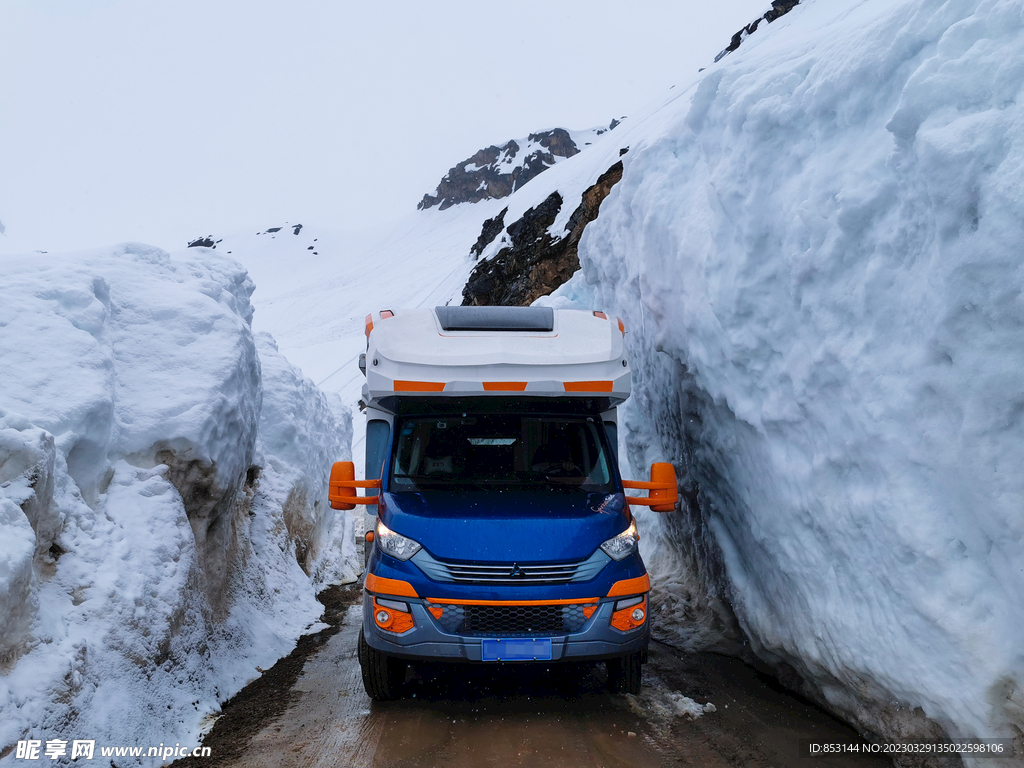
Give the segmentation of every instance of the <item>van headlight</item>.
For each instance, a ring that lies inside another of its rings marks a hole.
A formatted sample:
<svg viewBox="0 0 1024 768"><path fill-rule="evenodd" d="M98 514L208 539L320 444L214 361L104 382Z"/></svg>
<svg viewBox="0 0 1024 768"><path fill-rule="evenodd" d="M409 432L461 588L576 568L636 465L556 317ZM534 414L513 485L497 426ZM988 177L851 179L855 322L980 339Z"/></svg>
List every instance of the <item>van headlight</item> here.
<svg viewBox="0 0 1024 768"><path fill-rule="evenodd" d="M631 521L630 526L623 532L601 544L601 549L612 558L616 560L621 560L636 552L639 537L635 521Z"/></svg>
<svg viewBox="0 0 1024 768"><path fill-rule="evenodd" d="M375 540L383 552L399 560L406 561L422 549L419 543L409 538L391 530L378 520L376 527L376 533Z"/></svg>

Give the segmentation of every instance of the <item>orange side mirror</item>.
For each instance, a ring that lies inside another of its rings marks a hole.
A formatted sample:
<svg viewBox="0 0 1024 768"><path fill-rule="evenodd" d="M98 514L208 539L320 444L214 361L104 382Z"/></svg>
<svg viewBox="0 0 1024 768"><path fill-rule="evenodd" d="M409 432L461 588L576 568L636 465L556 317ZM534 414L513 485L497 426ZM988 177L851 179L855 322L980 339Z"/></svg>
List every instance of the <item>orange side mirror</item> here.
<svg viewBox="0 0 1024 768"><path fill-rule="evenodd" d="M650 491L647 497L626 497L626 503L641 506L648 506L655 512L666 512L673 511L678 500L678 485L675 470L672 464L664 462L656 462L651 465L651 482L633 481L623 481L623 487L631 489L645 489Z"/></svg>
<svg viewBox="0 0 1024 768"><path fill-rule="evenodd" d="M661 512L673 511L678 501L678 486L675 468L671 463L663 462L652 463L650 476L652 484L659 486L651 489L648 495L648 499L658 499L660 503L651 505L652 511Z"/></svg>
<svg viewBox="0 0 1024 768"><path fill-rule="evenodd" d="M331 508L341 510L353 510L357 504L377 504L380 496L356 496L356 488L381 488L381 480L370 480L358 481L354 479L355 475L354 463L349 461L333 463L331 471L328 497Z"/></svg>

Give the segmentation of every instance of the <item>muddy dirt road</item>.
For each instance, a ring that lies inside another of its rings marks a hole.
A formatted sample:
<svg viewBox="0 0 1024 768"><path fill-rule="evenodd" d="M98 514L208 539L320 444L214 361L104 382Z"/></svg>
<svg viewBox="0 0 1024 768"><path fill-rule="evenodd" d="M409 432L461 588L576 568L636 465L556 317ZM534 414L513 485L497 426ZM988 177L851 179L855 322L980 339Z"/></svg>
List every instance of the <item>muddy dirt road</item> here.
<svg viewBox="0 0 1024 768"><path fill-rule="evenodd" d="M640 696L611 695L605 692L603 671L595 668L471 667L442 666L416 671L407 684L407 699L387 704L373 704L363 691L356 654L359 619L358 588L335 588L322 595L330 628L302 639L295 651L230 701L204 743L212 748L212 758L177 761L174 766L270 768L337 766L415 768L433 766L476 768L483 766L609 766L716 766L818 768L869 768L892 765L887 760L862 756L827 759L800 758L798 752L799 739L857 739L853 731L821 711L777 689L773 683L737 661L712 654L679 656L665 645L653 643ZM714 709L696 717L685 712L711 702Z"/></svg>

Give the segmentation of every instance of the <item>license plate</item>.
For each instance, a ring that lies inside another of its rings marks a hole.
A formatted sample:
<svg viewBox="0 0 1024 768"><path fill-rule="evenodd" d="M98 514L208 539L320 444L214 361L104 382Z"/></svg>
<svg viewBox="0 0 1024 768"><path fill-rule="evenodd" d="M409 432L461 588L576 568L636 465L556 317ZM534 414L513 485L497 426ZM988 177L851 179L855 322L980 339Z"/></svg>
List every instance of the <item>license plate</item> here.
<svg viewBox="0 0 1024 768"><path fill-rule="evenodd" d="M483 639L481 651L483 661L518 661L551 660L552 656L551 645L551 639L527 638L523 639Z"/></svg>

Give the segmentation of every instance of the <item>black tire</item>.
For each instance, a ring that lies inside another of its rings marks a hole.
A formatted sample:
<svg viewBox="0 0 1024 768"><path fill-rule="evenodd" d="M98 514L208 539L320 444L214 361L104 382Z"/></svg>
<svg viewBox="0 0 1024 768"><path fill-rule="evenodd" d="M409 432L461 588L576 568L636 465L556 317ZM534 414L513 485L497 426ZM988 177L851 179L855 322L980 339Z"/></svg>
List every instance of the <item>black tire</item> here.
<svg viewBox="0 0 1024 768"><path fill-rule="evenodd" d="M611 693L618 693L639 694L641 689L642 665L642 652L636 652L607 662L608 680L608 688Z"/></svg>
<svg viewBox="0 0 1024 768"><path fill-rule="evenodd" d="M400 697L406 671L406 664L404 660L394 658L371 647L366 642L361 628L358 640L358 655L365 692L373 701L392 701Z"/></svg>

